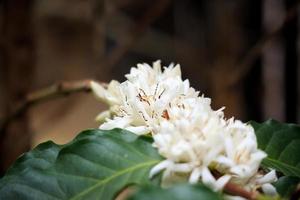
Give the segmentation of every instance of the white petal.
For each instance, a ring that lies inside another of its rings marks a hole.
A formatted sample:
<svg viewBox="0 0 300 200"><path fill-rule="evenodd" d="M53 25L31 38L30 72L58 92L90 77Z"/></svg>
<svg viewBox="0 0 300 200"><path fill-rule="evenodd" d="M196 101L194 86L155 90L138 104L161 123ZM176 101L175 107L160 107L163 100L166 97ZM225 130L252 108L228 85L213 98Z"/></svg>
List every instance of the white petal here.
<svg viewBox="0 0 300 200"><path fill-rule="evenodd" d="M173 75L173 76L177 76L181 77L181 68L179 64L176 64L172 71Z"/></svg>
<svg viewBox="0 0 300 200"><path fill-rule="evenodd" d="M96 82L92 81L91 82L91 88L93 92L93 93L96 97L97 98L110 105L118 104L120 101L120 95L118 90L120 85L119 82L113 80L109 83L108 88L109 89L106 89L100 84Z"/></svg>
<svg viewBox="0 0 300 200"><path fill-rule="evenodd" d="M189 179L189 183L194 184L196 184L198 181L201 175L201 169L199 168L197 168L193 170L191 174Z"/></svg>
<svg viewBox="0 0 300 200"><path fill-rule="evenodd" d="M108 111L104 111L97 115L96 120L96 121L101 122L105 121L105 120L111 116L111 112L107 110Z"/></svg>
<svg viewBox="0 0 300 200"><path fill-rule="evenodd" d="M271 170L270 172L266 174L262 177L256 180L257 183L260 184L271 183L276 181L277 179L276 172L275 170Z"/></svg>
<svg viewBox="0 0 300 200"><path fill-rule="evenodd" d="M276 188L271 184L269 183L265 184L263 184L262 187L263 193L270 196L276 196L277 194Z"/></svg>
<svg viewBox="0 0 300 200"><path fill-rule="evenodd" d="M93 92L97 98L103 99L105 95L103 95L107 93L107 92L105 88L100 84L94 81L91 81L91 88Z"/></svg>
<svg viewBox="0 0 300 200"><path fill-rule="evenodd" d="M174 163L168 160L165 160L156 165L151 169L149 174L149 178L151 178L158 173L163 170L167 168Z"/></svg>
<svg viewBox="0 0 300 200"><path fill-rule="evenodd" d="M233 158L234 156L234 148L232 140L232 138L226 137L224 143L225 141L225 145L226 153L229 158Z"/></svg>
<svg viewBox="0 0 300 200"><path fill-rule="evenodd" d="M253 161L258 162L260 163L263 158L267 157L267 154L261 150L257 150L257 151L258 152L252 153L251 158Z"/></svg>
<svg viewBox="0 0 300 200"><path fill-rule="evenodd" d="M220 164L224 165L228 167L232 167L234 164L234 162L230 159L229 158L224 156L221 156L217 158L216 161Z"/></svg>
<svg viewBox="0 0 300 200"><path fill-rule="evenodd" d="M174 172L181 172L186 173L191 171L191 166L189 164L185 163L182 163L178 164L174 164L173 169Z"/></svg>
<svg viewBox="0 0 300 200"><path fill-rule="evenodd" d="M128 118L122 117L124 118L119 117L115 117L113 120L109 120L101 125L99 128L105 130L110 130L116 128L124 128L129 125L131 120Z"/></svg>
<svg viewBox="0 0 300 200"><path fill-rule="evenodd" d="M126 127L125 129L134 133L138 135L145 135L149 133L150 131L148 127L144 126L128 126L130 127Z"/></svg>
<svg viewBox="0 0 300 200"><path fill-rule="evenodd" d="M159 75L161 72L161 62L162 61L158 60L154 62L153 64L153 68Z"/></svg>
<svg viewBox="0 0 300 200"><path fill-rule="evenodd" d="M217 182L216 183L216 190L218 191L222 190L227 183L228 183L231 178L231 176L229 175L223 175L222 177L218 178Z"/></svg>
<svg viewBox="0 0 300 200"><path fill-rule="evenodd" d="M204 167L202 170L202 180L205 185L209 186L215 191L217 191L218 188L216 186L216 180L211 173L207 167Z"/></svg>

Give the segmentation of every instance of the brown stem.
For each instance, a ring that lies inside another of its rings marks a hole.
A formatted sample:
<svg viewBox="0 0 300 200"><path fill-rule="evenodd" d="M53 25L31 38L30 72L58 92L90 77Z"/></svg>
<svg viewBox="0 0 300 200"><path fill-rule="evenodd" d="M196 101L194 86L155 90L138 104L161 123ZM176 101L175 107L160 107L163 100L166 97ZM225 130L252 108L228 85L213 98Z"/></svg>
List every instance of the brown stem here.
<svg viewBox="0 0 300 200"><path fill-rule="evenodd" d="M257 199L258 192L251 192L246 190L240 186L234 183L228 182L224 187L224 192L230 195L238 196L243 197L250 200L254 200ZM215 170L213 170L212 173L215 178L219 178L223 175L222 174Z"/></svg>
<svg viewBox="0 0 300 200"><path fill-rule="evenodd" d="M224 188L224 191L229 194L232 195L236 196L240 196L250 200L255 200L257 197L257 193L253 192L250 192L244 189L238 185L233 183L230 183L230 182L226 184Z"/></svg>
<svg viewBox="0 0 300 200"><path fill-rule="evenodd" d="M53 85L34 92L28 94L23 101L19 103L13 111L7 115L7 117L3 119L0 125L0 134L3 136L2 134L5 133L5 130L9 124L20 116L29 108L37 104L51 100L56 98L68 96L68 95L81 92L90 92L91 90L91 85L90 87L91 80L82 80L84 81L62 82ZM106 86L105 82L100 84Z"/></svg>

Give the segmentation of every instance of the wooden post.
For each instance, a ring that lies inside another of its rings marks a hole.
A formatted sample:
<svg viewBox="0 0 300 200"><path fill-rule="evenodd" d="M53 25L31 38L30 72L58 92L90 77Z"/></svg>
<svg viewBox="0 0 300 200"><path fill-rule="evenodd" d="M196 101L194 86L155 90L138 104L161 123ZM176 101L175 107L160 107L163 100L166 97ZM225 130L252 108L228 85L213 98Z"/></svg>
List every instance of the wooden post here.
<svg viewBox="0 0 300 200"><path fill-rule="evenodd" d="M285 88L284 79L284 61L285 57L283 41L281 37L277 37L270 41L267 45L263 50L262 62L263 68L264 99L263 97L264 103L264 120L271 118L281 121L285 121L285 107L284 92ZM269 34L272 32L283 23L285 13L284 10L284 6L282 1L274 0L265 0L263 8L263 26L265 33L263 34Z"/></svg>
<svg viewBox="0 0 300 200"><path fill-rule="evenodd" d="M4 107L7 114L16 108L17 104L25 95L30 89L33 77L34 67L34 46L31 22L32 6L32 0L2 0L2 11L1 15L2 20L1 35L1 56L2 58L0 67L4 91L1 95L2 101L1 107ZM5 171L20 154L30 149L30 132L27 115L26 112L0 133L0 172L2 175Z"/></svg>

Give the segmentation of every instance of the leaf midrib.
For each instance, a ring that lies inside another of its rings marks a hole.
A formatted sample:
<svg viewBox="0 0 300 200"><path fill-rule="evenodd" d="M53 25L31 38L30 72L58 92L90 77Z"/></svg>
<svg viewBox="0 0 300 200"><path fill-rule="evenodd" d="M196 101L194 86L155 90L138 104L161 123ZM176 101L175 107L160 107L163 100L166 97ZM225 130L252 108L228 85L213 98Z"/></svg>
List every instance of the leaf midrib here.
<svg viewBox="0 0 300 200"><path fill-rule="evenodd" d="M151 161L132 166L128 168L126 168L114 174L113 175L99 181L97 184L93 185L92 186L85 189L81 192L70 198L69 200L75 200L80 198L81 197L82 197L88 193L96 188L101 186L115 178L124 174L128 172L133 171L135 170L149 165L149 166L154 164L160 162L159 160L151 160Z"/></svg>
<svg viewBox="0 0 300 200"><path fill-rule="evenodd" d="M264 159L274 164L283 166L287 168L291 169L300 173L300 170L298 168L291 165L287 164L283 162L280 162L280 161L267 157L269 158L266 158ZM295 174L293 172L291 175L294 175L299 176Z"/></svg>

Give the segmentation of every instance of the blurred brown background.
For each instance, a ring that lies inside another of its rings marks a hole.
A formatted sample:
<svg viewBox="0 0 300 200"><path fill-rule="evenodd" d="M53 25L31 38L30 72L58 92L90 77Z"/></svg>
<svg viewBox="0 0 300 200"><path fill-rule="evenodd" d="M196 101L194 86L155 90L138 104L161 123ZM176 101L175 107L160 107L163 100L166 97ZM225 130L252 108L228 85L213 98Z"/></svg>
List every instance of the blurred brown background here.
<svg viewBox="0 0 300 200"><path fill-rule="evenodd" d="M296 123L300 121L299 108L299 40L300 14L296 0L212 0L206 1L198 0L38 0L0 0L0 123L18 106L27 93L63 81L71 81L87 79L95 79L101 81L108 81L112 79L124 80L124 74L138 62L152 62L160 58L165 66L172 62L181 64L184 78L189 78L193 86L211 98L214 109L226 106L226 117L234 116L245 121L252 119L259 121L269 118ZM93 119L105 106L94 99L91 94L80 93L64 98L58 98L32 107L22 114L0 132L0 168L2 173L18 155L44 141L51 140L61 144L69 141L81 130L99 126Z"/></svg>

